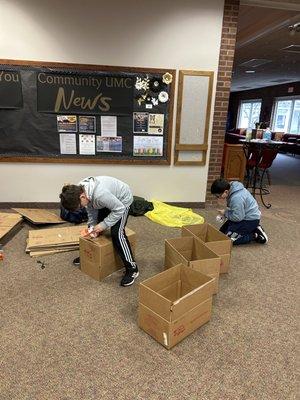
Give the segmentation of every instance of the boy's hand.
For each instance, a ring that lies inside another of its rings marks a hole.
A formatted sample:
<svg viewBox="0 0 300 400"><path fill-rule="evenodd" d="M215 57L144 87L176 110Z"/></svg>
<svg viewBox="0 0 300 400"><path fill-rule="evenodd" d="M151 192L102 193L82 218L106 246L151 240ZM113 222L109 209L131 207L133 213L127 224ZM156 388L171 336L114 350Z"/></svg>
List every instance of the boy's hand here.
<svg viewBox="0 0 300 400"><path fill-rule="evenodd" d="M98 225L95 225L93 230L92 233L97 235L97 236L101 234L102 232L103 234L104 229L99 225L101 224L96 224Z"/></svg>
<svg viewBox="0 0 300 400"><path fill-rule="evenodd" d="M218 209L218 213L223 216L225 215L225 210L223 209L219 210Z"/></svg>

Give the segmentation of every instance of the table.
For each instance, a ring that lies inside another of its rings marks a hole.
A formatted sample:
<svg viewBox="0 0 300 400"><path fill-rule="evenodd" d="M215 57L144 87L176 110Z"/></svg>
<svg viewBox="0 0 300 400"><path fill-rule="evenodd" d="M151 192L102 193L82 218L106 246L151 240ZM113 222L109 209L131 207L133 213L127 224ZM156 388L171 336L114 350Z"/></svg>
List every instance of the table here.
<svg viewBox="0 0 300 400"><path fill-rule="evenodd" d="M263 205L267 208L271 207L271 203L265 203L263 196L271 193L267 187L265 187L263 181L264 175L267 170L271 165L277 154L280 148L284 143L280 141L268 141L261 139L253 139L249 141L242 139L239 141L243 144L243 148L245 156L247 160L247 166L249 165L251 155L255 154L255 158L254 163L252 166L253 172L250 177L249 167L247 167L247 177L246 187L249 188L249 184L252 190L252 194L255 199L256 194L259 194ZM263 161L263 154L266 149L270 149L275 150L274 158L269 160L269 165L265 164L263 167L263 171L260 177L260 166Z"/></svg>

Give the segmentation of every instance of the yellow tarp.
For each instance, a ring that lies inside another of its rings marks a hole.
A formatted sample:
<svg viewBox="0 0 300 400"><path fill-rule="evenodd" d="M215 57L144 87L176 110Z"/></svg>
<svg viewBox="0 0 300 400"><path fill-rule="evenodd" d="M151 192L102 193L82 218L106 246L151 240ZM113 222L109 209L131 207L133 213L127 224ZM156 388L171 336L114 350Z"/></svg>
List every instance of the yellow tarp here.
<svg viewBox="0 0 300 400"><path fill-rule="evenodd" d="M204 218L200 215L195 213L189 208L185 208L168 205L160 201L156 200L151 200L155 209L144 214L154 222L158 223L162 225L173 227L181 227L185 225L198 224L204 223Z"/></svg>

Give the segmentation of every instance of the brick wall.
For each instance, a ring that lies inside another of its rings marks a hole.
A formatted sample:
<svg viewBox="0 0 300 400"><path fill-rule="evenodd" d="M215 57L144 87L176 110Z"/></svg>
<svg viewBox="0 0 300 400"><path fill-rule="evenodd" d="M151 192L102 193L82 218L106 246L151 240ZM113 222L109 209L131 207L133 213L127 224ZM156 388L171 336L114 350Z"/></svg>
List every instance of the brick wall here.
<svg viewBox="0 0 300 400"><path fill-rule="evenodd" d="M210 188L211 184L215 179L220 177L226 126L227 114L230 90L233 63L236 37L239 6L240 0L225 0L221 44L218 69L216 93L213 121L211 145L206 198L206 205L212 205L215 201L214 197L210 194Z"/></svg>

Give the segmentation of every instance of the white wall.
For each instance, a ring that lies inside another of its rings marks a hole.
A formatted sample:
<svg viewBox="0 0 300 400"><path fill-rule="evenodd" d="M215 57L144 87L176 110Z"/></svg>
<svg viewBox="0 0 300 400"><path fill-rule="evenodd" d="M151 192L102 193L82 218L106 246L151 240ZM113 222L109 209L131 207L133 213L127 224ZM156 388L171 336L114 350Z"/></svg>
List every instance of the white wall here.
<svg viewBox="0 0 300 400"><path fill-rule="evenodd" d="M215 85L220 44L224 0L135 0L84 0L63 1L59 0L0 0L0 59L21 59L90 64L181 69L215 70ZM127 182L132 187L134 194L142 196L148 199L156 198L163 201L204 202L208 170L208 161L206 166L179 167L169 166L150 166L70 164L0 163L0 183L1 187L0 202L48 202L57 201L61 186L66 182L76 183L83 177L93 175L112 175Z"/></svg>

